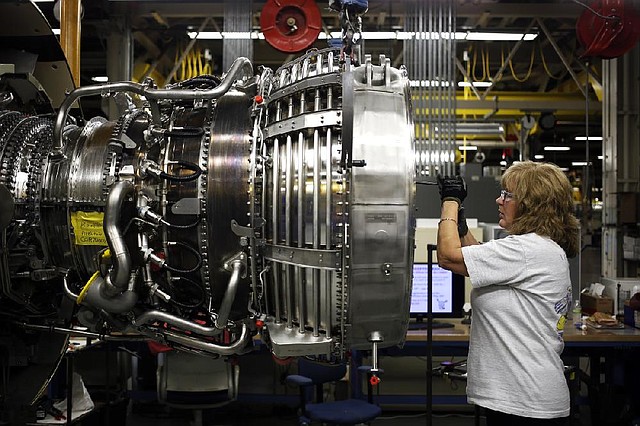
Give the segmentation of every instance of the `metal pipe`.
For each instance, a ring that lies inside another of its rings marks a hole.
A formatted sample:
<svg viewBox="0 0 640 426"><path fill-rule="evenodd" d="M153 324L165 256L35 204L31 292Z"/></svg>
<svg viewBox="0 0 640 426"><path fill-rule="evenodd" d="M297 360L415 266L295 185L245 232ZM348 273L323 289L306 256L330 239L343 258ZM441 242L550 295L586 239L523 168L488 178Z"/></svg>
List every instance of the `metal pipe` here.
<svg viewBox="0 0 640 426"><path fill-rule="evenodd" d="M155 322L165 322L184 331L190 331L197 334L205 336L214 336L218 335L223 331L215 327L206 327L166 312L155 310L145 312L132 321L134 326L139 327Z"/></svg>
<svg viewBox="0 0 640 426"><path fill-rule="evenodd" d="M293 157L292 139L291 135L287 135L285 151L285 166L284 164L285 175L285 246L291 246L292 242L292 225L291 221L292 217L294 167L292 155ZM284 288L285 308L287 315L287 328L292 329L294 317L293 311L292 294L292 266L286 265L285 267L285 284ZM291 117L293 108L293 95L289 100L289 117Z"/></svg>
<svg viewBox="0 0 640 426"><path fill-rule="evenodd" d="M305 208L306 177L305 156L305 139L303 133L299 131L298 136L297 152L298 156L298 184L297 203L298 207L297 214L297 225L298 247L302 249L305 245L305 224L304 220ZM304 334L307 314L306 309L306 289L303 282L303 277L306 273L304 269L298 266L296 268L296 287L298 299L299 329L299 333ZM306 105L301 110L306 111Z"/></svg>
<svg viewBox="0 0 640 426"><path fill-rule="evenodd" d="M120 314L125 313L130 311L136 303L138 299L138 295L133 289L133 282L129 282L129 289L118 293L113 293L114 287L106 282L102 276L97 276L91 284L82 303L82 304L96 308L102 309L107 312Z"/></svg>
<svg viewBox="0 0 640 426"><path fill-rule="evenodd" d="M276 138L273 143L272 166L272 222L273 244L279 244L280 240L279 235L280 177L280 148L279 138ZM275 319L276 323L281 323L281 308L280 285L281 276L280 271L281 264L274 262L273 267L274 298L275 312ZM278 102L275 121L280 121L280 102Z"/></svg>
<svg viewBox="0 0 640 426"><path fill-rule="evenodd" d="M171 331L162 331L167 340L182 344L186 346L207 352L222 355L228 355L241 354L246 351L241 350L246 346L249 335L248 329L246 324L243 324L241 334L238 340L234 344L227 346L206 342L187 336L181 335Z"/></svg>
<svg viewBox="0 0 640 426"><path fill-rule="evenodd" d="M100 95L126 91L136 93L150 100L164 99L175 100L205 100L216 99L227 93L234 83L242 74L247 77L253 76L253 68L249 59L241 57L236 59L219 85L214 88L206 90L178 89L155 89L139 83L129 82L108 83L101 85L86 86L74 90L63 101L58 112L53 133L53 141L52 152L62 154L64 147L62 131L66 120L69 108L78 99L85 96Z"/></svg>
<svg viewBox="0 0 640 426"><path fill-rule="evenodd" d="M119 181L114 184L111 189L107 198L106 203L103 227L108 244L111 252L112 266L106 278L107 289L107 295L109 292L109 288L113 286L112 292L114 296L118 293L125 290L128 282L131 271L131 259L123 236L120 231L119 224L120 215L124 201L130 195L134 193L135 189L134 185L128 181Z"/></svg>
<svg viewBox="0 0 640 426"><path fill-rule="evenodd" d="M226 326L237 291L240 279L244 274L246 267L246 257L243 252L234 259L234 260L230 262L229 267L233 270L225 293L218 312L218 316L213 324L219 329L224 329Z"/></svg>

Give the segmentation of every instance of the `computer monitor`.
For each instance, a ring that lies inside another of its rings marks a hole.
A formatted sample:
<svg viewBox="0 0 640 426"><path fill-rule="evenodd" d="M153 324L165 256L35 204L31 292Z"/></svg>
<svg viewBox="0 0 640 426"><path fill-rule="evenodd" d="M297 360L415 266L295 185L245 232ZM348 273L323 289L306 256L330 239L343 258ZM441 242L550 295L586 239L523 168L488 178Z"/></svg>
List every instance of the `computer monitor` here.
<svg viewBox="0 0 640 426"><path fill-rule="evenodd" d="M464 293L464 276L452 273L436 264L432 264L432 295L431 308L432 318L463 318ZM415 319L419 323L427 317L428 311L427 299L428 291L428 263L413 263L413 280L410 304L410 317Z"/></svg>

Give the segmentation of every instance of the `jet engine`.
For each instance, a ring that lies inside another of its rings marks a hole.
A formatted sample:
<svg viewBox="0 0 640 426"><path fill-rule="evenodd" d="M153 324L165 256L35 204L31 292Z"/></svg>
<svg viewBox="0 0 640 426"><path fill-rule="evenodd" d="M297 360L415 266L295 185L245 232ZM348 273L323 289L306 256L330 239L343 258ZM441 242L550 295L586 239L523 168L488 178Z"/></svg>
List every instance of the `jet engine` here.
<svg viewBox="0 0 640 426"><path fill-rule="evenodd" d="M314 50L274 71L261 67L255 71L250 60L239 57L222 77L201 76L160 88L152 82L115 82L77 88L56 102L33 74L11 68L0 76L0 308L2 315L0 347L19 332L26 352L54 335L63 336L43 347L61 354L67 334L78 326L101 339L140 336L177 349L215 356L241 354L251 350L258 334L276 357L324 355L341 359L349 349L367 349L403 344L408 317L414 242L414 142L409 85L405 70L393 68L383 55L375 65L368 56L360 67L340 59L340 50ZM87 96L111 97L120 108L118 119L74 115L79 100ZM25 367L38 357L24 356Z"/></svg>

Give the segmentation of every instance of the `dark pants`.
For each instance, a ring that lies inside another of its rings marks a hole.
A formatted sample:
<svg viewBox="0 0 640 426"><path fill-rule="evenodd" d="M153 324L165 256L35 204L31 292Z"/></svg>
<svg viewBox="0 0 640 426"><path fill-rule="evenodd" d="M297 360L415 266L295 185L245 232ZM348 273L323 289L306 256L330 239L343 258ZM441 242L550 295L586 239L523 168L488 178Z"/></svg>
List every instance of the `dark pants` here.
<svg viewBox="0 0 640 426"><path fill-rule="evenodd" d="M523 417L499 412L484 408L486 416L486 425L489 426L568 426L568 417L549 419L540 419L527 417Z"/></svg>

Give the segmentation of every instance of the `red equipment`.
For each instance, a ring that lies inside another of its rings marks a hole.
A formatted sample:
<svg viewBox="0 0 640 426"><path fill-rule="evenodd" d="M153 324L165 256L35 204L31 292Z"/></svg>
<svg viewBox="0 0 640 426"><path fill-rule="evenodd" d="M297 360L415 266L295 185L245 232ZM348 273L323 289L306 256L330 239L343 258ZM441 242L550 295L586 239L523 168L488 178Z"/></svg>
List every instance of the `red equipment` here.
<svg viewBox="0 0 640 426"><path fill-rule="evenodd" d="M609 59L621 56L632 48L640 37L640 17L631 3L623 0L596 0L589 5L592 10L586 9L578 19L576 29L578 40L586 48L581 57L594 56Z"/></svg>
<svg viewBox="0 0 640 426"><path fill-rule="evenodd" d="M261 11L260 20L260 26L267 42L277 50L290 53L298 52L308 48L315 42L321 29L322 25L320 12L314 0L268 0Z"/></svg>

